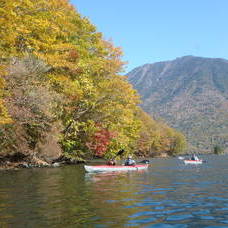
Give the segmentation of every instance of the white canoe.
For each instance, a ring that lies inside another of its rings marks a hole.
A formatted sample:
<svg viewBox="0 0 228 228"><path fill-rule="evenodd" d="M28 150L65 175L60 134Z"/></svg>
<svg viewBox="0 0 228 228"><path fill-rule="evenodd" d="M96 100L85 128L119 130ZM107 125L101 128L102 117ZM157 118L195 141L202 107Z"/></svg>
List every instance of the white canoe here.
<svg viewBox="0 0 228 228"><path fill-rule="evenodd" d="M203 162L203 160L184 160L184 163L187 164L202 164Z"/></svg>
<svg viewBox="0 0 228 228"><path fill-rule="evenodd" d="M86 172L106 172L123 171L134 171L147 169L149 165L148 164L145 164L141 165L128 166L122 165L113 165L115 166L109 165L98 165L92 166L84 165Z"/></svg>

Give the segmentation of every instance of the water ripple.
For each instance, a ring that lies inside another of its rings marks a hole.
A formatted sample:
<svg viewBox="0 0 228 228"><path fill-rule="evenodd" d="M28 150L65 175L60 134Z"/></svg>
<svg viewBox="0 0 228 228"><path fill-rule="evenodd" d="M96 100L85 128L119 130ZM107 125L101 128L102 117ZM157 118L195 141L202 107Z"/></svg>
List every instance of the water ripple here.
<svg viewBox="0 0 228 228"><path fill-rule="evenodd" d="M22 170L15 172L0 172L0 227L53 227L57 228L68 227L102 227L113 228L120 227L165 228L185 228L228 227L228 174L227 170L228 156L208 156L203 159L211 161L200 166L185 166L176 159L152 159L152 163L147 172L106 173L102 174L85 174L83 166L69 166L53 169L36 169Z"/></svg>

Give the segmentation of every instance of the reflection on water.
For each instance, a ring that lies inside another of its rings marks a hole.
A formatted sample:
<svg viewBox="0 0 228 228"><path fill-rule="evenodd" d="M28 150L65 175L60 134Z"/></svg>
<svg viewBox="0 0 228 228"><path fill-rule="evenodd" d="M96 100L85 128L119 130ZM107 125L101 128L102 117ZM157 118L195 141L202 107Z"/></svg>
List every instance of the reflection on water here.
<svg viewBox="0 0 228 228"><path fill-rule="evenodd" d="M228 156L206 156L207 163L200 165L184 165L183 161L175 159L153 159L148 170L126 172L89 174L84 171L83 166L70 166L58 168L30 169L14 171L1 171L0 176L0 227L122 227L228 227L228 176L227 167Z"/></svg>

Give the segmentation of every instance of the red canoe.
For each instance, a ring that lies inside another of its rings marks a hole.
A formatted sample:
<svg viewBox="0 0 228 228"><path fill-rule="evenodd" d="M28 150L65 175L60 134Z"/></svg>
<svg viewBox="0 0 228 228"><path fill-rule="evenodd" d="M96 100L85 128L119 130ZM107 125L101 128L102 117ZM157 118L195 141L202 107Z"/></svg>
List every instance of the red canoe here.
<svg viewBox="0 0 228 228"><path fill-rule="evenodd" d="M123 165L113 165L115 166L109 165L101 165L89 166L85 165L84 167L87 173L88 172L106 172L123 171L135 171L140 170L147 169L149 165L148 164L144 164L142 165L127 166Z"/></svg>

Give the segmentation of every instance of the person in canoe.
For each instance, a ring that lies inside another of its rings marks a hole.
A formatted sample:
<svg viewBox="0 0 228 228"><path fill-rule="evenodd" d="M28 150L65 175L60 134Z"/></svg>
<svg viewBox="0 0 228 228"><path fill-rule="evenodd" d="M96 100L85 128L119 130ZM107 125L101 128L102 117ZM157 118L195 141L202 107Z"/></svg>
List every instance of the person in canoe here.
<svg viewBox="0 0 228 228"><path fill-rule="evenodd" d="M191 158L191 160L196 161L200 160L199 159L194 153Z"/></svg>
<svg viewBox="0 0 228 228"><path fill-rule="evenodd" d="M127 159L124 164L126 166L132 166L136 165L136 164L135 160L133 160L131 155L130 154L127 158Z"/></svg>
<svg viewBox="0 0 228 228"><path fill-rule="evenodd" d="M122 149L120 150L119 150L115 156L109 160L107 161L107 165L116 165L117 162L116 162L115 158L122 155L125 151L126 150Z"/></svg>
<svg viewBox="0 0 228 228"><path fill-rule="evenodd" d="M111 160L107 161L107 165L116 165L116 163L115 159L109 159Z"/></svg>

